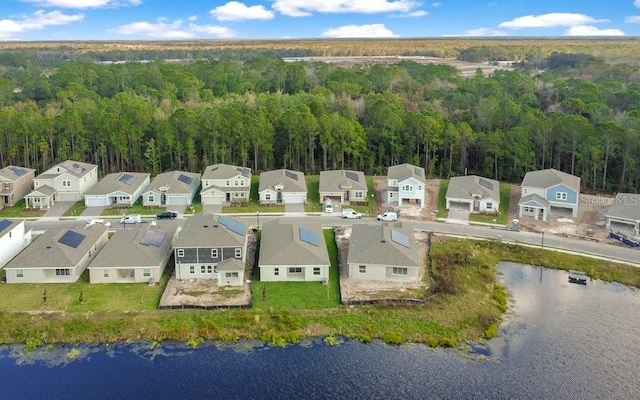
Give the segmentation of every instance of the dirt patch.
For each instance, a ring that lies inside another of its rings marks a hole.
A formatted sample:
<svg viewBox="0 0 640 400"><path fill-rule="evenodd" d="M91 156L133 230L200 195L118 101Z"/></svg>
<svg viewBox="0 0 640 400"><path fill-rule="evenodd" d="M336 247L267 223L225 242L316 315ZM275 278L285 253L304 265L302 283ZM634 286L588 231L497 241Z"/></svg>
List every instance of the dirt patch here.
<svg viewBox="0 0 640 400"><path fill-rule="evenodd" d="M414 231L421 268L419 272L419 282L413 283L408 283L369 281L362 281L349 278L347 260L351 230L351 226L342 226L334 228L339 257L340 282L341 298L342 302L379 300L390 299L424 299L428 293L429 285L424 283L423 278L426 272L428 244L428 234L423 231Z"/></svg>

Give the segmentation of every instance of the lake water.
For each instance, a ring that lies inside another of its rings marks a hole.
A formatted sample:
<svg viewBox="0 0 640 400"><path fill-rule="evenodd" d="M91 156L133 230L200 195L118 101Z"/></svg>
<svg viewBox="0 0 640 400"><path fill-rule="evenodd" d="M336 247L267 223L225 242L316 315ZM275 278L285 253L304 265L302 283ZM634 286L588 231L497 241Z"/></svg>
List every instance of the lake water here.
<svg viewBox="0 0 640 400"><path fill-rule="evenodd" d="M539 268L505 263L500 266L501 278L514 296L512 307L501 328L501 336L484 346L472 345L470 350L431 349L421 345L388 346L380 342L369 344L346 341L338 346L327 346L319 339L284 348L270 348L258 343L246 343L230 346L206 344L192 350L181 344L164 344L154 349L147 343L110 346L57 346L53 349L25 353L20 346L0 347L0 372L4 399L353 399L510 398L631 399L640 397L640 292L622 285L593 281L585 286L567 283L567 272Z"/></svg>

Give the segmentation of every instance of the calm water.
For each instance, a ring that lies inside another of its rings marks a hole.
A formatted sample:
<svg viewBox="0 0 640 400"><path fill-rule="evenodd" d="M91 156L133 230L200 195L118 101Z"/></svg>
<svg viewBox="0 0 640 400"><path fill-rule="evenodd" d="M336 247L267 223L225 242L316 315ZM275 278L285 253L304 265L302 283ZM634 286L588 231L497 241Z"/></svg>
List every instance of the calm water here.
<svg viewBox="0 0 640 400"><path fill-rule="evenodd" d="M471 351L432 349L419 345L387 346L382 343L364 344L348 341L339 346L327 346L318 340L284 348L268 348L256 343L245 343L231 347L201 346L193 351L179 344L165 344L151 351L148 343L113 346L68 346L26 354L18 347L0 347L0 372L4 399L201 399L416 399L439 398L519 398L630 399L640 397L640 292L623 286L596 281L584 286L567 283L567 272L544 270L540 279L540 268L505 264L499 267L504 274L502 278L513 294L513 307L501 329L502 336L490 342L489 346L472 346Z"/></svg>

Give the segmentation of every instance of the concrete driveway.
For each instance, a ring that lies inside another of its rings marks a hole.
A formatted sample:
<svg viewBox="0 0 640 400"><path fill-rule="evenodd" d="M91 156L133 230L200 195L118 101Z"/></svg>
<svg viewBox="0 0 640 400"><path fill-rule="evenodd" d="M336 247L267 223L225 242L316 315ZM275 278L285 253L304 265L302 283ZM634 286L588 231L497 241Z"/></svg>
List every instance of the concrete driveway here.
<svg viewBox="0 0 640 400"><path fill-rule="evenodd" d="M84 211L82 212L81 216L90 216L88 217L100 216L103 211L106 207L86 207Z"/></svg>
<svg viewBox="0 0 640 400"><path fill-rule="evenodd" d="M208 214L220 214L222 213L223 205L203 205L203 213Z"/></svg>
<svg viewBox="0 0 640 400"><path fill-rule="evenodd" d="M464 221L468 221L470 212L468 207L466 207L455 205L450 205L449 213L447 219L449 220Z"/></svg>
<svg viewBox="0 0 640 400"><path fill-rule="evenodd" d="M57 202L52 206L50 208L44 215L44 217L58 217L62 216L65 212L75 204L75 202L71 201L67 201L63 202Z"/></svg>
<svg viewBox="0 0 640 400"><path fill-rule="evenodd" d="M294 204L285 204L285 212L290 213L305 213L304 204L302 203L296 203Z"/></svg>

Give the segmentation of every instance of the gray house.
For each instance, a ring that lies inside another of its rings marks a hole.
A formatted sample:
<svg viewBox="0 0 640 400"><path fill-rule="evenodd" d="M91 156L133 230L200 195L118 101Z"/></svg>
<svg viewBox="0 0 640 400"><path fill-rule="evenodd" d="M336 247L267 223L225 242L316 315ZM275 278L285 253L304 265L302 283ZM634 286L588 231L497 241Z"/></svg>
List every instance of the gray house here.
<svg viewBox="0 0 640 400"><path fill-rule="evenodd" d="M322 229L319 224L294 224L285 222L281 218L264 224L262 230L259 259L260 281L328 281L330 261Z"/></svg>
<svg viewBox="0 0 640 400"><path fill-rule="evenodd" d="M518 204L519 208L519 216L523 217L527 216L546 221L553 208L571 210L572 217L576 217L578 213L578 204L580 189L580 178L555 169L544 169L546 170L531 171L526 174L521 184L522 188L521 198Z"/></svg>
<svg viewBox="0 0 640 400"><path fill-rule="evenodd" d="M278 169L280 170L267 171L260 174L259 189L259 200L260 204L302 204L307 202L307 187L305 177L302 172L285 169Z"/></svg>
<svg viewBox="0 0 640 400"><path fill-rule="evenodd" d="M0 210L4 207L11 207L24 198L31 190L31 188L35 174L35 170L11 165L0 169Z"/></svg>
<svg viewBox="0 0 640 400"><path fill-rule="evenodd" d="M98 178L97 165L80 162L78 161L66 160L48 169L41 174L35 177L33 181L33 191L25 196L27 208L46 209L50 208L56 202L69 201L79 201L83 199L84 193L98 182Z"/></svg>
<svg viewBox="0 0 640 400"><path fill-rule="evenodd" d="M411 229L403 227L401 223L389 224L385 223L380 225L354 225L351 234L347 261L350 278L358 280L392 282L419 282L421 278L420 267L420 260L414 235Z"/></svg>
<svg viewBox="0 0 640 400"><path fill-rule="evenodd" d="M252 175L250 168L236 166L225 164L216 164L207 166L202 176L202 188L200 192L201 201L203 205L222 205L226 203L242 203L249 202L250 198L251 179Z"/></svg>
<svg viewBox="0 0 640 400"><path fill-rule="evenodd" d="M321 171L319 181L319 192L321 201L331 200L339 204L348 204L351 202L367 202L367 185L364 173L360 171L342 170L333 170L329 171Z"/></svg>
<svg viewBox="0 0 640 400"><path fill-rule="evenodd" d="M87 191L84 196L86 207L92 207L123 206L130 206L135 203L150 183L150 173L123 172L109 174L104 177L94 186Z"/></svg>
<svg viewBox="0 0 640 400"><path fill-rule="evenodd" d="M178 233L174 245L176 278L181 280L192 279L204 279L217 280L219 285L242 285L244 281L244 268L246 260L247 243L248 239L246 226L238 220L227 216L199 213L187 219L182 228ZM222 263L230 259L236 259L237 263Z"/></svg>
<svg viewBox="0 0 640 400"><path fill-rule="evenodd" d="M197 173L178 171L171 171L159 174L153 179L142 194L143 202L143 206L187 206L191 204L200 186L200 175Z"/></svg>
<svg viewBox="0 0 640 400"><path fill-rule="evenodd" d="M612 224L623 224L632 227L633 231L636 235L640 234L640 194L630 193L618 193L615 198L612 205L607 210L605 214L606 220L606 226L611 228Z"/></svg>
<svg viewBox="0 0 640 400"><path fill-rule="evenodd" d="M452 205L457 205L466 208L471 212L498 212L500 200L499 182L495 180L481 177L474 175L454 177L450 179L446 194L446 209L450 209Z"/></svg>

